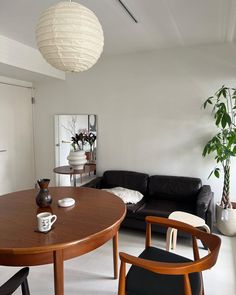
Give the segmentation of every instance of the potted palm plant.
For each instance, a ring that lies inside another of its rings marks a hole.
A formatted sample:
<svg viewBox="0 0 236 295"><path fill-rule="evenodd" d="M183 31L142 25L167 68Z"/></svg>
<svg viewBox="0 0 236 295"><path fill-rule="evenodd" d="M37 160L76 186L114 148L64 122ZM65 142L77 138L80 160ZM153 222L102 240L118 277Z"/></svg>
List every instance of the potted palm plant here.
<svg viewBox="0 0 236 295"><path fill-rule="evenodd" d="M203 157L213 153L216 165L209 176L213 175L219 178L221 173L223 174L223 189L220 203L216 203L216 218L217 226L221 233L231 236L236 234L236 203L231 202L230 197L230 178L232 158L236 156L236 126L235 122L236 112L236 89L227 87L223 85L216 93L205 101L203 105L204 109L208 107L212 107L216 127L218 128L217 134L212 137L206 144L203 150Z"/></svg>

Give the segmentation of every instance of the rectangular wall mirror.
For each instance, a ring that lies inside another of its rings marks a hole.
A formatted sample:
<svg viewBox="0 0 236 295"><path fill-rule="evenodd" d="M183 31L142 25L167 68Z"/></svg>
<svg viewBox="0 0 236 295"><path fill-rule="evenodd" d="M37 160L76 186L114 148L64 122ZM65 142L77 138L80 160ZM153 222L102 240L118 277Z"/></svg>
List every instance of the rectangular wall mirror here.
<svg viewBox="0 0 236 295"><path fill-rule="evenodd" d="M55 115L54 119L55 137L55 169L54 169L56 180L56 185L61 186L77 185L78 186L87 182L94 177L96 173L97 149L97 116L93 114L82 115L78 114L66 115ZM70 174L71 170L78 172L78 174Z"/></svg>

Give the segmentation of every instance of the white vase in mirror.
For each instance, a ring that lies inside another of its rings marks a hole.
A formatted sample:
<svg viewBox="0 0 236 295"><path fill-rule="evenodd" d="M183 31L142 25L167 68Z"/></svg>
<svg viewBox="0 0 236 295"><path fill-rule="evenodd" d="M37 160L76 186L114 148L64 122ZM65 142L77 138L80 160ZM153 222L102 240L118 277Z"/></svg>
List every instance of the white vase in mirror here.
<svg viewBox="0 0 236 295"><path fill-rule="evenodd" d="M87 162L86 157L85 151L81 150L71 150L67 159L69 163L69 165L75 169L81 170L84 169L84 164Z"/></svg>

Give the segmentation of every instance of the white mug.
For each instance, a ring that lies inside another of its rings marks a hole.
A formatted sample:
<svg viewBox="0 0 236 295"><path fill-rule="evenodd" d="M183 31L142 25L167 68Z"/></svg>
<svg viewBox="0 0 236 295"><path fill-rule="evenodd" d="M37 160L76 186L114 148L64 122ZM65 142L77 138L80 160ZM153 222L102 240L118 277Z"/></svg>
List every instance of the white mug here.
<svg viewBox="0 0 236 295"><path fill-rule="evenodd" d="M38 230L41 232L46 232L50 230L53 224L57 219L57 216L52 214L48 212L44 212L37 215L38 226Z"/></svg>

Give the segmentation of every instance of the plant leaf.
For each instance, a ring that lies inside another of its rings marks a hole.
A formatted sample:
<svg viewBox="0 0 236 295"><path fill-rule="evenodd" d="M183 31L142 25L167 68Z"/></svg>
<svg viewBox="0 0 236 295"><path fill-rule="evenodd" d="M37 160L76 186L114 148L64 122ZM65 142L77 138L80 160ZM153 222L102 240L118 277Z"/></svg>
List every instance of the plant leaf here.
<svg viewBox="0 0 236 295"><path fill-rule="evenodd" d="M210 97L204 102L203 107L205 109L207 105L208 104L212 104L212 100L213 96Z"/></svg>
<svg viewBox="0 0 236 295"><path fill-rule="evenodd" d="M208 177L208 179L211 177L214 171L215 170L212 170Z"/></svg>
<svg viewBox="0 0 236 295"><path fill-rule="evenodd" d="M230 115L227 113L224 114L224 115L226 122L230 128L231 123L232 123Z"/></svg>
<svg viewBox="0 0 236 295"><path fill-rule="evenodd" d="M219 115L215 115L216 121L215 123L218 127L221 121L222 117L222 116L220 113Z"/></svg>
<svg viewBox="0 0 236 295"><path fill-rule="evenodd" d="M215 177L220 178L220 174L218 170L215 170L214 173Z"/></svg>
<svg viewBox="0 0 236 295"><path fill-rule="evenodd" d="M219 169L215 169L214 171L214 175L218 178L220 177Z"/></svg>

